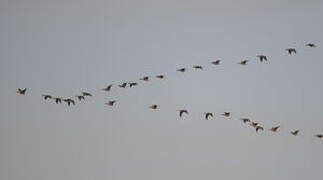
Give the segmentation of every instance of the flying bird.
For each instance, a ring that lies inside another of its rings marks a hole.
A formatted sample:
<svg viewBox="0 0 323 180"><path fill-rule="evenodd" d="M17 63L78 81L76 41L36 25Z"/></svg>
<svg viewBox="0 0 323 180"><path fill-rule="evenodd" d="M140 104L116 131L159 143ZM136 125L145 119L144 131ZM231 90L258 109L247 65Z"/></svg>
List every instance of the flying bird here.
<svg viewBox="0 0 323 180"><path fill-rule="evenodd" d="M113 84L108 85L105 89L104 87L102 90L107 92L111 91Z"/></svg>
<svg viewBox="0 0 323 180"><path fill-rule="evenodd" d="M145 81L149 81L149 77L147 76L144 77L139 79Z"/></svg>
<svg viewBox="0 0 323 180"><path fill-rule="evenodd" d="M296 53L296 49L294 48L286 48L286 50L291 56L293 52L295 55Z"/></svg>
<svg viewBox="0 0 323 180"><path fill-rule="evenodd" d="M78 98L79 101L83 100L81 99L85 100L85 96L83 95L78 95L74 97Z"/></svg>
<svg viewBox="0 0 323 180"><path fill-rule="evenodd" d="M27 88L22 89L18 88L17 93L21 95L25 95L27 90Z"/></svg>
<svg viewBox="0 0 323 180"><path fill-rule="evenodd" d="M261 126L256 126L256 131L257 133L259 129L260 130L264 131L264 128Z"/></svg>
<svg viewBox="0 0 323 180"><path fill-rule="evenodd" d="M210 116L211 117L213 118L213 113L209 112L206 112L205 115L205 120L208 120Z"/></svg>
<svg viewBox="0 0 323 180"><path fill-rule="evenodd" d="M226 117L229 117L231 113L229 112L224 112L222 115Z"/></svg>
<svg viewBox="0 0 323 180"><path fill-rule="evenodd" d="M258 126L258 123L254 122L251 122L250 125L251 126L255 128Z"/></svg>
<svg viewBox="0 0 323 180"><path fill-rule="evenodd" d="M306 46L311 47L316 47L316 45L312 43L308 43L307 45L306 43Z"/></svg>
<svg viewBox="0 0 323 180"><path fill-rule="evenodd" d="M113 101L109 101L108 103L104 103L109 106L113 106L116 102L116 100L111 100Z"/></svg>
<svg viewBox="0 0 323 180"><path fill-rule="evenodd" d="M221 60L215 60L217 61L212 61L211 64L218 65L220 65Z"/></svg>
<svg viewBox="0 0 323 180"><path fill-rule="evenodd" d="M131 82L130 84L129 82L129 87L132 88L133 86L137 86L139 84L135 82Z"/></svg>
<svg viewBox="0 0 323 180"><path fill-rule="evenodd" d="M294 130L296 131L292 131L291 134L295 136L297 136L299 134L299 130Z"/></svg>
<svg viewBox="0 0 323 180"><path fill-rule="evenodd" d="M180 68L182 69L178 69L175 71L181 72L185 72L186 70L186 68Z"/></svg>
<svg viewBox="0 0 323 180"><path fill-rule="evenodd" d="M189 114L187 110L186 109L177 110L179 111L179 116L182 117L183 113L187 114L188 115Z"/></svg>
<svg viewBox="0 0 323 180"><path fill-rule="evenodd" d="M202 70L204 68L202 66L198 65L194 65L193 67L194 69L198 69Z"/></svg>
<svg viewBox="0 0 323 180"><path fill-rule="evenodd" d="M126 88L127 84L126 82L124 83L123 83L119 85L117 85L121 88Z"/></svg>
<svg viewBox="0 0 323 180"><path fill-rule="evenodd" d="M277 127L273 127L269 129L269 130L273 132L277 132L280 127L281 126L275 126Z"/></svg>
<svg viewBox="0 0 323 180"><path fill-rule="evenodd" d="M69 98L68 99L64 99L62 100L68 104L69 107L71 104L75 105L75 101Z"/></svg>
<svg viewBox="0 0 323 180"><path fill-rule="evenodd" d="M87 92L82 92L82 95L85 96L91 96L93 95Z"/></svg>
<svg viewBox="0 0 323 180"><path fill-rule="evenodd" d="M239 64L244 66L247 65L248 61L249 60L244 60L238 63Z"/></svg>
<svg viewBox="0 0 323 180"><path fill-rule="evenodd" d="M323 138L323 134L316 134L315 137L319 138Z"/></svg>
<svg viewBox="0 0 323 180"><path fill-rule="evenodd" d="M50 99L53 97L50 95L41 95L43 96L45 100Z"/></svg>
<svg viewBox="0 0 323 180"><path fill-rule="evenodd" d="M149 106L150 109L154 109L154 110L158 109L158 105L153 105Z"/></svg>
<svg viewBox="0 0 323 180"><path fill-rule="evenodd" d="M156 78L163 79L164 79L164 75L157 75Z"/></svg>
<svg viewBox="0 0 323 180"><path fill-rule="evenodd" d="M54 99L56 104L60 103L61 104L62 103L62 99L57 97L54 97L56 98L52 98Z"/></svg>
<svg viewBox="0 0 323 180"><path fill-rule="evenodd" d="M250 122L250 119L248 118L241 118L243 119L239 119L244 123Z"/></svg>
<svg viewBox="0 0 323 180"><path fill-rule="evenodd" d="M258 59L259 57L260 62L267 61L267 56L263 55L257 55Z"/></svg>

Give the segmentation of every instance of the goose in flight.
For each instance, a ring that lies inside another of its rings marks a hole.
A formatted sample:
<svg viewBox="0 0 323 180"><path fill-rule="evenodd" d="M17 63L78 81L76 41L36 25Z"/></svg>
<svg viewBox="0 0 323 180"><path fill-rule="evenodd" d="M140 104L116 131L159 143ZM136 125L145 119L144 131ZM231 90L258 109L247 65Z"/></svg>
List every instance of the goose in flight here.
<svg viewBox="0 0 323 180"><path fill-rule="evenodd" d="M264 128L261 126L256 126L256 131L257 133L259 129L260 130L264 131Z"/></svg>
<svg viewBox="0 0 323 180"><path fill-rule="evenodd" d="M323 138L323 134L316 134L315 137L319 138Z"/></svg>
<svg viewBox="0 0 323 180"><path fill-rule="evenodd" d="M316 45L312 43L308 43L307 45L306 43L306 46L311 47L316 47Z"/></svg>
<svg viewBox="0 0 323 180"><path fill-rule="evenodd" d="M222 116L229 117L231 113L229 112L224 112L222 115Z"/></svg>
<svg viewBox="0 0 323 180"><path fill-rule="evenodd" d="M21 95L25 95L27 90L27 88L22 89L18 88L17 93Z"/></svg>
<svg viewBox="0 0 323 180"><path fill-rule="evenodd" d="M147 76L144 77L139 79L145 81L149 81L149 77Z"/></svg>
<svg viewBox="0 0 323 180"><path fill-rule="evenodd" d="M267 56L263 55L257 55L258 59L259 57L260 62L267 61Z"/></svg>
<svg viewBox="0 0 323 180"><path fill-rule="evenodd" d="M109 101L108 103L104 103L109 106L113 106L116 102L116 100L111 100L113 101Z"/></svg>
<svg viewBox="0 0 323 180"><path fill-rule="evenodd" d="M82 95L85 96L91 96L93 95L87 92L82 92Z"/></svg>
<svg viewBox="0 0 323 180"><path fill-rule="evenodd" d="M123 83L119 85L117 85L121 88L126 88L127 84L126 82L124 83Z"/></svg>
<svg viewBox="0 0 323 180"><path fill-rule="evenodd" d="M41 95L43 96L45 100L50 99L53 97L50 95Z"/></svg>
<svg viewBox="0 0 323 180"><path fill-rule="evenodd" d="M186 68L179 68L181 69L177 69L176 71L181 72L185 72L186 70Z"/></svg>
<svg viewBox="0 0 323 180"><path fill-rule="evenodd" d="M149 106L150 109L154 109L154 110L158 109L158 105L153 105Z"/></svg>
<svg viewBox="0 0 323 180"><path fill-rule="evenodd" d="M104 87L102 90L107 92L111 91L113 84L108 85L105 89Z"/></svg>
<svg viewBox="0 0 323 180"><path fill-rule="evenodd" d="M280 127L281 126L275 126L277 127L273 127L269 129L269 130L273 132L277 132Z"/></svg>
<svg viewBox="0 0 323 180"><path fill-rule="evenodd" d="M211 64L218 65L220 65L221 61L222 60L215 60L217 61L212 61Z"/></svg>
<svg viewBox="0 0 323 180"><path fill-rule="evenodd" d="M179 116L182 117L183 113L187 114L188 115L189 114L187 110L186 109L177 110L179 111Z"/></svg>
<svg viewBox="0 0 323 180"><path fill-rule="evenodd" d="M243 66L247 65L248 61L249 60L244 60L238 63L239 64Z"/></svg>
<svg viewBox="0 0 323 180"><path fill-rule="evenodd" d="M294 130L296 131L292 131L291 134L295 136L297 136L299 134L299 130Z"/></svg>
<svg viewBox="0 0 323 180"><path fill-rule="evenodd" d="M164 79L164 75L157 75L156 78L163 79Z"/></svg>
<svg viewBox="0 0 323 180"><path fill-rule="evenodd" d="M198 69L202 70L204 68L202 66L198 65L194 65L193 67L194 69Z"/></svg>
<svg viewBox="0 0 323 180"><path fill-rule="evenodd" d="M129 87L132 88L133 86L137 86L139 84L135 82L131 82L130 84L129 82Z"/></svg>
<svg viewBox="0 0 323 180"><path fill-rule="evenodd" d="M210 116L211 117L213 118L213 113L209 112L206 112L205 115L205 120L208 120Z"/></svg>
<svg viewBox="0 0 323 180"><path fill-rule="evenodd" d="M62 100L68 104L69 107L71 104L75 105L75 101L69 98L68 99L64 99Z"/></svg>
<svg viewBox="0 0 323 180"><path fill-rule="evenodd" d="M62 99L57 97L54 97L56 98L52 98L54 99L56 104L60 103L61 104L62 103Z"/></svg>
<svg viewBox="0 0 323 180"><path fill-rule="evenodd" d="M286 50L291 56L293 52L295 55L296 53L296 49L294 48L286 48Z"/></svg>
<svg viewBox="0 0 323 180"><path fill-rule="evenodd" d="M250 122L250 119L248 118L241 118L243 119L239 119L244 123Z"/></svg>
<svg viewBox="0 0 323 180"><path fill-rule="evenodd" d="M75 96L80 102L82 99L85 100L85 96L83 95L78 95L76 96Z"/></svg>

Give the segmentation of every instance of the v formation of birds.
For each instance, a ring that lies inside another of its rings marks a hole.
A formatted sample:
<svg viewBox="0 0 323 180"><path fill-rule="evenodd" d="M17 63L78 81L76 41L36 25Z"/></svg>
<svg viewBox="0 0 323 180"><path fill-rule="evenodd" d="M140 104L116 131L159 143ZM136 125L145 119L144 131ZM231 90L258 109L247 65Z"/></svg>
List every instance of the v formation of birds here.
<svg viewBox="0 0 323 180"><path fill-rule="evenodd" d="M75 105L75 98L79 101L83 101L86 97L90 97L93 95L88 92L81 92L80 94L73 97L66 98L58 97L47 94L43 94L42 96L44 100L48 100L52 99L56 104L62 104L64 101L68 106ZM264 131L265 129L259 122L255 122L248 118L241 118L240 121L245 124L247 124L251 127L254 128L256 132ZM119 88L131 88L139 85L139 82L124 82L118 85ZM180 118L182 118L189 115L189 111L186 109L177 110ZM210 112L204 112L204 120L210 120L214 118L214 113ZM257 60L258 58L260 62L264 62L268 61L268 57L265 55L257 55ZM267 129L267 130L274 133L278 132L281 127L278 125ZM22 89L18 87L17 93L21 95L27 95L27 88ZM295 48L286 48L287 53L290 55L296 54L297 52ZM112 107L117 103L117 100L112 100L105 103L105 105ZM243 66L247 66L250 60L242 60L236 64ZM101 90L108 92L112 91L114 85L111 84ZM289 132L291 135L296 136L300 135L300 131L301 130L297 129ZM216 60L209 63L217 66L222 64L222 60ZM153 77L146 76L138 79L141 81L145 81L145 82L149 81ZM147 107L150 109L157 110L160 108L156 103ZM230 112L222 112L221 116L228 118L232 116ZM198 70L203 70L203 67L200 65L195 65L191 68ZM317 47L314 43L309 43L304 46L311 48ZM182 73L186 72L187 68L180 68L175 70L178 72L182 72ZM323 139L323 131L322 134L314 134L314 137ZM160 74L155 76L155 78L164 79L165 75Z"/></svg>

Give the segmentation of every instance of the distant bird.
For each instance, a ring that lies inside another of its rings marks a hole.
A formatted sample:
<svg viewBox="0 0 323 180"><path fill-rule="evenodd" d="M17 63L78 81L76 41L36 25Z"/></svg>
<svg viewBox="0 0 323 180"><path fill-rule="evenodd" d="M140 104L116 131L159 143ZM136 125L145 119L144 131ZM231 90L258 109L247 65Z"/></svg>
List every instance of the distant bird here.
<svg viewBox="0 0 323 180"><path fill-rule="evenodd" d="M25 95L27 90L27 88L22 89L18 88L17 93L21 95Z"/></svg>
<svg viewBox="0 0 323 180"><path fill-rule="evenodd" d="M293 52L295 55L296 53L296 49L294 48L286 48L286 50L291 56Z"/></svg>
<svg viewBox="0 0 323 180"><path fill-rule="evenodd" d="M189 114L187 110L186 109L177 110L179 111L179 116L182 117L183 113L187 114L188 115Z"/></svg>
<svg viewBox="0 0 323 180"><path fill-rule="evenodd" d="M280 127L281 126L275 126L277 127L273 127L269 129L269 130L273 132L277 132Z"/></svg>
<svg viewBox="0 0 323 180"><path fill-rule="evenodd" d="M295 136L297 136L299 134L299 130L294 130L296 131L292 131L291 134Z"/></svg>
<svg viewBox="0 0 323 180"><path fill-rule="evenodd" d="M229 112L224 112L222 115L226 117L229 117L231 113Z"/></svg>
<svg viewBox="0 0 323 180"><path fill-rule="evenodd" d="M57 97L54 97L56 98L52 98L54 99L56 104L60 103L61 104L62 103L62 99Z"/></svg>
<svg viewBox="0 0 323 180"><path fill-rule="evenodd" d="M53 97L50 95L41 95L43 96L45 100L50 99Z"/></svg>
<svg viewBox="0 0 323 180"><path fill-rule="evenodd" d="M256 131L257 133L259 129L260 130L264 131L264 128L260 126L256 126Z"/></svg>
<svg viewBox="0 0 323 180"><path fill-rule="evenodd" d="M193 67L194 69L198 69L202 70L204 68L202 66L198 65L194 65Z"/></svg>
<svg viewBox="0 0 323 180"><path fill-rule="evenodd" d="M186 70L186 68L180 68L182 69L178 69L175 71L181 72L185 72Z"/></svg>
<svg viewBox="0 0 323 180"><path fill-rule="evenodd" d="M254 122L251 122L250 125L251 126L255 128L258 126L258 123Z"/></svg>
<svg viewBox="0 0 323 180"><path fill-rule="evenodd" d="M108 85L105 89L104 87L102 90L107 92L111 91L113 84Z"/></svg>
<svg viewBox="0 0 323 180"><path fill-rule="evenodd" d="M323 134L316 134L315 137L319 138L323 138Z"/></svg>
<svg viewBox="0 0 323 180"><path fill-rule="evenodd" d="M206 112L205 115L205 119L208 120L210 116L211 117L213 118L213 113L209 112Z"/></svg>
<svg viewBox="0 0 323 180"><path fill-rule="evenodd" d="M74 97L78 98L79 101L84 100L85 100L85 99L84 95L78 95Z"/></svg>
<svg viewBox="0 0 323 180"><path fill-rule="evenodd" d="M220 65L221 60L215 60L217 61L212 61L211 64L218 65Z"/></svg>
<svg viewBox="0 0 323 180"><path fill-rule="evenodd" d="M147 76L144 77L139 79L145 81L149 81L149 77Z"/></svg>
<svg viewBox="0 0 323 180"><path fill-rule="evenodd" d="M241 118L243 119L239 119L244 123L250 122L250 119L248 118Z"/></svg>
<svg viewBox="0 0 323 180"><path fill-rule="evenodd" d="M91 96L93 95L87 92L82 92L82 95L85 96Z"/></svg>
<svg viewBox="0 0 323 180"><path fill-rule="evenodd" d="M238 63L239 64L244 66L247 65L248 61L249 60L244 60Z"/></svg>
<svg viewBox="0 0 323 180"><path fill-rule="evenodd" d="M109 106L113 106L116 102L116 100L111 100L113 101L109 101L108 103L104 103Z"/></svg>
<svg viewBox="0 0 323 180"><path fill-rule="evenodd" d="M311 47L316 47L316 45L312 43L308 43L307 45L306 43L306 46Z"/></svg>
<svg viewBox="0 0 323 180"><path fill-rule="evenodd" d="M130 84L129 82L129 87L132 88L133 86L137 86L139 84L135 82L131 82Z"/></svg>
<svg viewBox="0 0 323 180"><path fill-rule="evenodd" d="M260 62L267 61L267 56L263 55L257 55L258 59L259 57Z"/></svg>
<svg viewBox="0 0 323 180"><path fill-rule="evenodd" d="M64 99L62 100L68 104L69 107L71 104L75 105L75 101L69 98L68 99Z"/></svg>
<svg viewBox="0 0 323 180"><path fill-rule="evenodd" d="M127 84L126 82L124 83L123 83L119 85L117 85L121 88L126 88Z"/></svg>
<svg viewBox="0 0 323 180"><path fill-rule="evenodd" d="M164 75L157 75L156 78L163 79L164 79Z"/></svg>
<svg viewBox="0 0 323 180"><path fill-rule="evenodd" d="M153 105L149 106L150 109L154 109L154 110L158 109L158 105Z"/></svg>

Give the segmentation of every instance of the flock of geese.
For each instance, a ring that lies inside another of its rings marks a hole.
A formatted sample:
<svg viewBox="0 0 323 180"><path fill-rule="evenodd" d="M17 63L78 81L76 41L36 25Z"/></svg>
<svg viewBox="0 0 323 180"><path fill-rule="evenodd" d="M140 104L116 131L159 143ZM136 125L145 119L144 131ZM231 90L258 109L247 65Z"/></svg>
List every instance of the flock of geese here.
<svg viewBox="0 0 323 180"><path fill-rule="evenodd" d="M53 99L56 104L60 104L64 102L69 106L73 104L74 106L76 101L72 98L65 98L57 97L47 94L43 94L42 96L44 100L48 100ZM249 118L243 118L239 119L245 124L249 123L248 124L255 129L256 132L265 130L263 126L256 122L251 121ZM131 88L140 84L137 82L124 82L118 85L119 88L127 88L127 87ZM85 100L86 97L91 97L92 94L88 92L82 92L74 97L80 101ZM177 110L181 119L185 115L189 115L189 111L186 109ZM204 120L209 120L215 116L212 112L204 112ZM295 48L285 48L289 55L297 54L297 52ZM263 55L256 55L260 62L268 61L267 56ZM111 84L106 87L101 90L106 92L110 92L115 85ZM22 89L18 87L17 93L21 95L25 95L27 91L27 88ZM267 130L273 132L278 132L281 126L275 126ZM110 106L114 106L117 101L116 100L112 100L105 103L105 105ZM249 60L243 60L237 63L240 65L244 66L248 65ZM295 130L289 133L294 136L298 136L300 134L300 130ZM209 62L214 65L220 65L222 60L216 60L216 61ZM193 69L201 70L204 68L200 65L193 65ZM317 47L314 43L309 43L304 46L312 48ZM146 76L139 79L141 81L149 81L151 77ZM231 117L231 112L224 112L221 116L227 117ZM155 104L148 107L153 110L159 109L158 105ZM178 72L185 72L188 68L180 68L175 70ZM314 137L323 139L323 134L315 134ZM160 74L155 76L155 78L163 79L166 77Z"/></svg>

